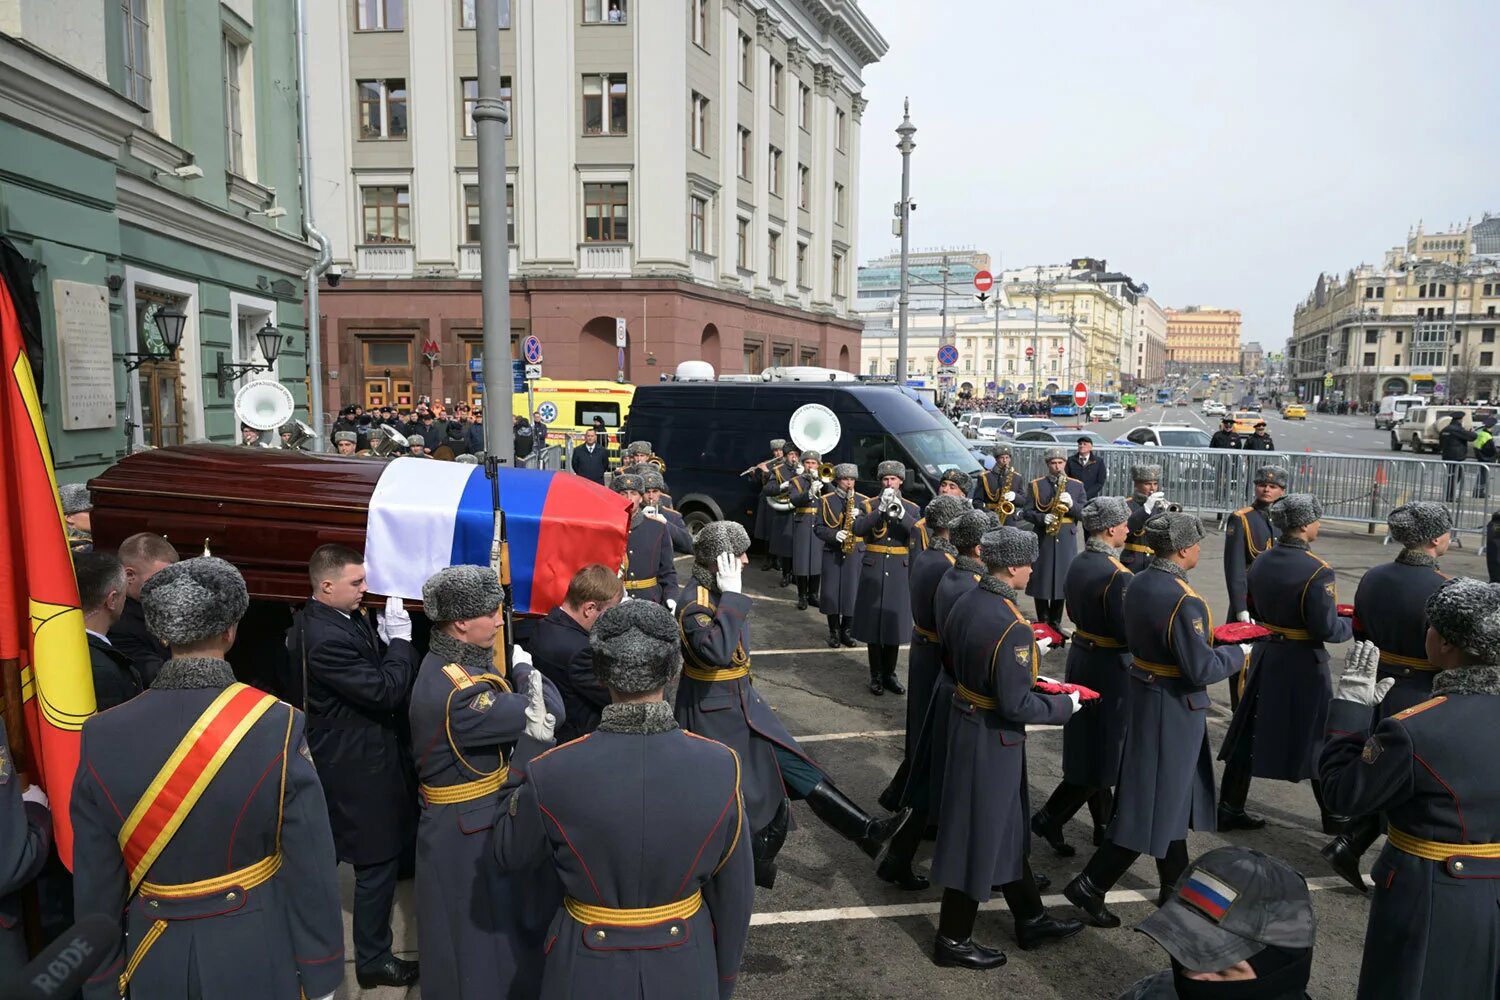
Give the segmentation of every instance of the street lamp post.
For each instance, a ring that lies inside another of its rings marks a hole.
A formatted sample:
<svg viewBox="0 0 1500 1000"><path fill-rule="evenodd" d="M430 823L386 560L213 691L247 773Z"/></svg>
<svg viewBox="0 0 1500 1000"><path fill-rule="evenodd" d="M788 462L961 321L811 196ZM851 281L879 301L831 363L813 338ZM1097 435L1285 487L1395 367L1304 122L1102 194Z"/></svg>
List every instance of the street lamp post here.
<svg viewBox="0 0 1500 1000"><path fill-rule="evenodd" d="M899 139L897 146L902 158L901 200L898 209L900 229L900 281L898 308L897 385L904 385L907 378L908 350L909 260L909 226L911 211L910 186L910 158L915 146L913 138L917 130L909 118L909 98L904 102L902 123L895 129Z"/></svg>
<svg viewBox="0 0 1500 1000"><path fill-rule="evenodd" d="M477 131L480 206L480 247L482 290L482 356L485 376L484 435L487 453L505 465L514 465L514 441L512 426L511 346L508 249L505 192L507 174L505 136L509 113L501 97L500 0L477 0L475 13L478 78L478 97L472 112Z"/></svg>

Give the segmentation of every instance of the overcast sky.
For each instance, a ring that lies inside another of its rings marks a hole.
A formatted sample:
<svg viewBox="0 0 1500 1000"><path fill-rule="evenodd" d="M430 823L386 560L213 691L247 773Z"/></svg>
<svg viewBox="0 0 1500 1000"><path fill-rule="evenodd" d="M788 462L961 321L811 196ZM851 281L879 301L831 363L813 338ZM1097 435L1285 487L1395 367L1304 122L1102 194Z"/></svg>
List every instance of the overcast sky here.
<svg viewBox="0 0 1500 1000"><path fill-rule="evenodd" d="M950 0L860 0L860 5L892 47L883 61L867 68L862 143L860 260L896 249L889 218L900 193L900 157L894 146L903 96L910 95L917 147L912 159L913 247L974 245L1006 267L1094 256L1148 284L1162 305L1210 304L1243 310L1243 338L1277 350L1289 333L1293 308L1311 290L1318 274L1378 260L1422 219L1429 231L1500 209L1500 7L1498 0L1275 0L1251 4L1198 0L1026 3Z"/></svg>

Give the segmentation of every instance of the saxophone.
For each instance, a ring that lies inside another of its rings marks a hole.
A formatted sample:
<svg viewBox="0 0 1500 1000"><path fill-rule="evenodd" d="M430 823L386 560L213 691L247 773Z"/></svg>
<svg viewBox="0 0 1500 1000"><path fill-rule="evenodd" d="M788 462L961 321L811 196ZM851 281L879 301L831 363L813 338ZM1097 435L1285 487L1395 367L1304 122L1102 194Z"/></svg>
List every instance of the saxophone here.
<svg viewBox="0 0 1500 1000"><path fill-rule="evenodd" d="M1056 515L1054 519L1045 529L1046 536L1056 538L1061 530L1064 518L1070 508L1061 504L1061 497L1065 494L1066 474L1065 472L1054 479L1054 495L1043 513Z"/></svg>
<svg viewBox="0 0 1500 1000"><path fill-rule="evenodd" d="M855 494L853 490L845 497L845 508L842 520L842 530L846 532L845 538L841 545L842 555L846 557L853 551L858 541L854 531L854 515L855 503L854 498Z"/></svg>
<svg viewBox="0 0 1500 1000"><path fill-rule="evenodd" d="M1001 520L1002 524L1007 524L1015 514L1016 510L1016 504L1012 501L1007 501L1003 499L1003 495L1011 484L1011 477L1008 476L1005 482L1002 483L1002 498L997 506L997 513Z"/></svg>

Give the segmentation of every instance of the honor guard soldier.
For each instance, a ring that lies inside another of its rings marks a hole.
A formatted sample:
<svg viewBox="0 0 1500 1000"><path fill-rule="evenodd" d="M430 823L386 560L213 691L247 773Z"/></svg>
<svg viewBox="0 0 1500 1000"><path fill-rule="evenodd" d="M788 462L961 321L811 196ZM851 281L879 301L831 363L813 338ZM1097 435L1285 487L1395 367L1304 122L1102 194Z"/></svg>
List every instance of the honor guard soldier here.
<svg viewBox="0 0 1500 1000"><path fill-rule="evenodd" d="M1018 511L1019 506L1017 497L1024 484L1019 472L1014 468L1011 448L1009 444L998 443L993 446L992 455L995 460L993 467L981 475L976 484L972 497L976 504L994 512L999 516L1003 505L1011 505ZM1014 510L1009 518L1001 518L1005 524L1017 523L1018 518Z"/></svg>
<svg viewBox="0 0 1500 1000"><path fill-rule="evenodd" d="M1129 713L1114 812L1105 833L1105 841L1078 876L1064 888L1064 895L1087 914L1091 923L1103 927L1119 926L1119 918L1106 907L1105 895L1142 852L1156 857L1160 889L1158 901L1164 901L1187 865L1186 832L1213 832L1215 819L1213 774L1206 721L1210 699L1206 687L1242 670L1249 646L1212 647L1213 622L1207 604L1191 587L1186 574L1197 565L1204 531L1198 517L1184 512L1164 512L1147 520L1147 537L1156 556L1148 567L1133 577L1124 605L1127 647L1131 650Z"/></svg>
<svg viewBox="0 0 1500 1000"><path fill-rule="evenodd" d="M1226 586L1229 596L1228 618L1233 621L1248 622L1252 619L1248 601L1247 573L1255 559L1273 546L1279 533L1268 513L1271 505L1285 495L1289 482L1289 472L1281 466L1268 465L1256 468L1254 478L1255 500L1251 505L1234 511L1226 523L1223 562ZM1245 677L1232 678L1229 686L1231 707L1238 708Z"/></svg>
<svg viewBox="0 0 1500 1000"><path fill-rule="evenodd" d="M814 531L819 518L820 496L826 484L818 476L823 456L815 450L808 450L801 454L802 470L791 481L791 488L787 495L793 506L790 527L792 572L798 591L797 610L806 610L811 602L817 602L819 582L822 569L822 554L823 544Z"/></svg>
<svg viewBox="0 0 1500 1000"><path fill-rule="evenodd" d="M666 485L662 476L654 467L646 465L641 467L640 475L643 487L643 509L654 509L664 520L675 553L690 554L692 550L692 537L681 514L672 507L672 498L665 492Z"/></svg>
<svg viewBox="0 0 1500 1000"><path fill-rule="evenodd" d="M786 440L777 438L769 442L772 453L771 459L750 468L744 473L759 493L753 524L753 538L766 543L767 547L761 571L770 571L777 568L769 547L771 510L765 488L777 475L777 471L783 464L783 452Z"/></svg>
<svg viewBox="0 0 1500 1000"><path fill-rule="evenodd" d="M781 463L773 468L771 477L763 488L762 495L771 505L767 527L769 549L776 567L781 571L780 587L790 586L792 579L791 554L792 550L791 525L792 512L788 497L792 486L792 480L801 472L800 453L796 447L789 445L784 451ZM787 509L777 509L777 505Z"/></svg>
<svg viewBox="0 0 1500 1000"><path fill-rule="evenodd" d="M966 513L976 513L967 497L940 495L928 502L924 518L930 529L930 546L913 558L910 585L913 624L908 664L908 696L906 704L906 733L902 762L879 800L881 807L893 811L899 808L910 781L920 739L938 677L942 669L932 602L940 581L959 556L948 536L951 525ZM913 809L878 860L876 875L907 890L926 890L929 880L912 872L911 861L927 823L928 811L924 798L922 809ZM929 756L923 755L923 767L928 767Z"/></svg>
<svg viewBox="0 0 1500 1000"><path fill-rule="evenodd" d="M348 431L335 431L332 436L337 455L349 457L355 456L357 452L358 435L353 430Z"/></svg>
<svg viewBox="0 0 1500 1000"><path fill-rule="evenodd" d="M667 606L670 610L676 607L677 583L672 543L665 518L658 511L646 512L643 501L644 482L640 473L629 472L617 474L611 481L610 488L630 501L631 509L624 580L624 587L631 599L647 600Z"/></svg>
<svg viewBox="0 0 1500 1000"><path fill-rule="evenodd" d="M535 667L557 687L567 716L556 725L556 738L563 743L592 732L598 723L602 706L609 704L609 694L597 679L588 637L603 613L621 602L624 594L623 586L616 574L600 564L593 564L580 569L571 580L562 604L550 611L537 625L528 646Z"/></svg>
<svg viewBox="0 0 1500 1000"><path fill-rule="evenodd" d="M948 469L942 474L938 486L938 495L952 496L965 501L967 506L975 506L969 496L973 490L973 480L967 473L956 469ZM924 511L922 518L916 521L912 544L914 556L927 549L930 543L931 531Z"/></svg>
<svg viewBox="0 0 1500 1000"><path fill-rule="evenodd" d="M172 651L147 692L84 723L72 800L75 913L116 915L121 930L83 990L85 998L331 998L344 977L343 928L334 847L324 798L304 737L303 713L254 688L236 682L225 657L249 603L245 584L236 568L220 559L205 556L170 565L153 576L141 590L146 622Z"/></svg>
<svg viewBox="0 0 1500 1000"><path fill-rule="evenodd" d="M1219 756L1226 764L1221 781L1218 830L1259 829L1265 821L1244 812L1251 776L1297 782L1310 777L1326 834L1341 832L1323 803L1317 773L1332 686L1325 644L1346 642L1352 637L1351 620L1338 615L1334 569L1310 550L1319 533L1322 506L1312 494L1289 494L1270 506L1270 517L1280 533L1277 543L1251 566L1248 579L1251 605L1261 623L1274 634L1255 645L1242 701L1229 726Z"/></svg>
<svg viewBox="0 0 1500 1000"><path fill-rule="evenodd" d="M1101 846L1112 809L1112 790L1118 778L1128 714L1130 652L1126 645L1124 603L1133 575L1120 558L1129 529L1129 510L1124 499L1100 496L1083 507L1082 522L1086 538L1084 552L1073 562L1065 585L1067 613L1075 627L1068 655L1066 681L1090 688L1101 695L1089 712L1074 716L1065 723L1062 759L1062 780L1044 806L1031 819L1032 831L1047 841L1060 856L1073 856L1074 850L1065 840L1061 829L1086 802L1093 821L1093 846Z"/></svg>
<svg viewBox="0 0 1500 1000"><path fill-rule="evenodd" d="M0 719L0 831L0 895L0 982L15 983L28 958L23 921L23 889L37 878L47 864L52 841L52 824L48 798L39 785L27 784L23 790L21 777L17 773L4 724Z"/></svg>
<svg viewBox="0 0 1500 1000"><path fill-rule="evenodd" d="M406 732L407 702L420 657L411 641L412 621L400 598L390 598L377 625L361 607L366 594L364 559L359 552L341 544L318 546L308 564L313 596L295 617L285 639L295 679L296 698L306 711L307 739L328 806L338 860L354 867L352 922L356 975L362 988L409 985L417 980L418 964L392 955L391 916L402 857L409 857L414 844L417 818L415 777Z"/></svg>
<svg viewBox="0 0 1500 1000"><path fill-rule="evenodd" d="M461 564L438 571L423 586L423 610L432 623L427 655L422 660L411 696L410 717L422 806L416 853L416 911L423 991L448 1000L537 995L546 928L558 902L553 878L543 871L505 874L488 862L487 839L498 809L500 788L507 777L507 757L527 724L528 694L513 693L512 684L526 692L533 669L518 648L512 651L509 680L494 669L494 647L502 627L502 591L495 572L488 567ZM564 708L555 688L545 680L545 709L561 720Z"/></svg>
<svg viewBox="0 0 1500 1000"><path fill-rule="evenodd" d="M1438 561L1448 550L1451 540L1451 519L1447 508L1438 503L1418 501L1395 508L1387 517L1389 535L1403 547L1394 560L1371 568L1363 575L1354 597L1354 638L1374 642L1379 651L1378 679L1392 678L1394 685L1376 708L1374 724L1430 698L1435 671L1426 654L1427 622L1424 609L1428 597L1449 579L1438 567ZM1344 831L1320 851L1334 870L1362 891L1368 891L1360 870L1360 858L1380 834L1380 817L1371 815L1351 820Z"/></svg>
<svg viewBox="0 0 1500 1000"><path fill-rule="evenodd" d="M1142 465L1131 466L1134 493L1127 501L1129 512L1128 533L1120 559L1131 572L1138 572L1148 565L1152 557L1152 552L1145 536L1145 522L1151 516L1169 508L1164 494L1160 489L1161 465Z"/></svg>
<svg viewBox="0 0 1500 1000"><path fill-rule="evenodd" d="M1065 469L1067 457L1064 449L1054 448L1046 452L1048 475L1031 481L1027 489L1022 517L1034 527L1039 539L1039 555L1025 592L1034 598L1037 620L1060 630L1064 604L1067 572L1078 551L1076 515L1086 503L1083 484L1067 476Z"/></svg>
<svg viewBox="0 0 1500 1000"><path fill-rule="evenodd" d="M857 640L867 643L870 675L869 691L876 696L888 691L900 695L906 691L895 674L900 645L910 638L911 616L908 577L912 539L920 508L900 495L907 471L900 461L881 461L876 470L883 489L879 497L866 499L854 524L855 533L866 540L857 605L852 632Z"/></svg>
<svg viewBox="0 0 1500 1000"><path fill-rule="evenodd" d="M1033 691L1042 650L1017 603L1037 553L1037 536L1020 528L1004 527L984 534L979 548L986 575L955 604L945 629L956 674L956 692L946 707L950 715L946 775L943 785L931 879L944 890L934 949L934 964L977 969L995 968L1006 961L1003 951L978 944L971 938L978 908L998 885L1014 918L1016 937L1023 950L1081 932L1080 920L1048 917L1028 860L1027 784L1024 748L1027 724L1062 724L1082 705L1078 694L1040 694Z"/></svg>
<svg viewBox="0 0 1500 1000"><path fill-rule="evenodd" d="M621 453L620 471L632 470L637 471L635 467L649 463L656 465L659 472L665 473L665 463L655 456L652 442L640 440L628 443Z"/></svg>
<svg viewBox="0 0 1500 1000"><path fill-rule="evenodd" d="M565 894L549 934L540 996L546 1000L615 996L728 998L734 990L754 903L753 863L741 787L741 765L731 748L679 728L664 691L677 677L683 660L677 626L671 614L655 604L634 600L605 612L588 635L598 679L611 693L594 733L551 750L545 706L534 689L525 734L518 744L492 840L494 856L501 870L524 870L541 863L555 871Z"/></svg>
<svg viewBox="0 0 1500 1000"><path fill-rule="evenodd" d="M93 506L90 491L84 483L62 484L58 489L59 497L64 519L69 547L74 552L92 551L91 513Z"/></svg>
<svg viewBox="0 0 1500 1000"><path fill-rule="evenodd" d="M1359 642L1351 650L1328 717L1328 739L1319 768L1328 809L1344 815L1385 814L1387 841L1374 867L1375 891L1370 909L1356 1000L1494 997L1500 978L1500 864L1500 774L1493 765L1500 753L1500 585L1460 578L1435 591L1426 601L1428 660L1436 670L1431 699L1382 720L1371 734L1372 710L1396 681L1377 678L1379 652L1372 642Z"/></svg>
<svg viewBox="0 0 1500 1000"><path fill-rule="evenodd" d="M775 882L775 859L789 828L788 797L804 800L820 820L874 858L899 822L899 816L875 820L839 790L787 732L778 717L762 699L752 683L748 617L751 601L741 593L741 573L750 538L740 524L720 521L705 526L696 537L692 581L677 612L685 663L675 702L675 719L684 729L723 743L737 753L742 769L742 791L752 837L756 884L770 889Z"/></svg>
<svg viewBox="0 0 1500 1000"><path fill-rule="evenodd" d="M819 609L825 616L829 627L828 645L832 648L842 646L853 648L856 644L851 629L856 608L864 546L853 529L854 518L867 498L854 490L858 473L855 463L843 463L835 466L833 489L823 491L819 497L819 513L813 532L823 542L819 583Z"/></svg>

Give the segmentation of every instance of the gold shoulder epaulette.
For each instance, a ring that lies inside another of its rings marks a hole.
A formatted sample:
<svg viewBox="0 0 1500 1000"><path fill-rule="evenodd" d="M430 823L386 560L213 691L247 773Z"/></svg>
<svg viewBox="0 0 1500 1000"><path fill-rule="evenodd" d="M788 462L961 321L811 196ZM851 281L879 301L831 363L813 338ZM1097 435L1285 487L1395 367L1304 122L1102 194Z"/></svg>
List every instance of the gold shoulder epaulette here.
<svg viewBox="0 0 1500 1000"><path fill-rule="evenodd" d="M1438 696L1413 706L1392 716L1395 720L1404 720L1441 704L1447 700L1447 696Z"/></svg>
<svg viewBox="0 0 1500 1000"><path fill-rule="evenodd" d="M476 681L459 665L455 663L449 663L442 668L443 672L453 685L455 689L459 689L470 686Z"/></svg>

